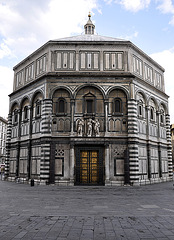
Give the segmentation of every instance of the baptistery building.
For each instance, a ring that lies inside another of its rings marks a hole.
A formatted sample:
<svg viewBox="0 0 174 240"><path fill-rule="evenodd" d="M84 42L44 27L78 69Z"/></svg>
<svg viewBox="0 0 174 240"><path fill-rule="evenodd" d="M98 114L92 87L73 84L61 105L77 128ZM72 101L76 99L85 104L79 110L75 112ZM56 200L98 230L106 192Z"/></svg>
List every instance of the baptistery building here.
<svg viewBox="0 0 174 240"><path fill-rule="evenodd" d="M49 41L34 52L14 67L14 78L13 91L10 95L6 150L7 152L5 176L7 180L29 182L33 180L39 184L76 185L120 185L129 184L134 185L168 181L172 179L172 162L170 128L170 119L168 109L168 97L165 92L164 77L164 69L156 62L130 41L116 38L102 36L95 34L95 27L90 16L84 28L84 34L77 36L53 40Z"/></svg>

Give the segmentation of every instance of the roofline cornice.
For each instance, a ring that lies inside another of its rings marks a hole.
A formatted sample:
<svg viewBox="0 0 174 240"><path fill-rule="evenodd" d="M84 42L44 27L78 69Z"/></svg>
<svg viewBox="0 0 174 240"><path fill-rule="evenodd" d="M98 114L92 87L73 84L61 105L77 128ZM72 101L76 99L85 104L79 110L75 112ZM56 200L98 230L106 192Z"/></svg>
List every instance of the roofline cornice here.
<svg viewBox="0 0 174 240"><path fill-rule="evenodd" d="M19 67L20 65L24 63L36 54L43 50L45 48L52 45L52 44L67 45L80 45L78 44L85 45L125 45L123 46L127 45L128 48L131 48L138 52L138 53L144 57L149 61L153 63L156 67L161 69L161 71L165 72L165 69L159 64L144 52L130 41L127 40L123 41L84 41L80 40L76 41L55 40L51 40L47 42L46 43L36 50L31 54L20 62L15 66L13 68L14 72L15 70L15 69Z"/></svg>

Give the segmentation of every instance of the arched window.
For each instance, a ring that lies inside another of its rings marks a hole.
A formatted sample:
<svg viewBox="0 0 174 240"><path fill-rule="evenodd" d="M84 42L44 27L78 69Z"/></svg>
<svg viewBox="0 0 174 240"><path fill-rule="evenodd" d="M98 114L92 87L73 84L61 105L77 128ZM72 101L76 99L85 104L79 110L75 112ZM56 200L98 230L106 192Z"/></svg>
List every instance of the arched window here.
<svg viewBox="0 0 174 240"><path fill-rule="evenodd" d="M152 107L150 110L150 119L153 120L154 120L154 111Z"/></svg>
<svg viewBox="0 0 174 240"><path fill-rule="evenodd" d="M164 121L163 115L162 113L160 117L161 119L160 120L163 125Z"/></svg>
<svg viewBox="0 0 174 240"><path fill-rule="evenodd" d="M37 100L35 104L36 104L35 107L35 113L36 117L40 117L41 115L41 101L39 100Z"/></svg>
<svg viewBox="0 0 174 240"><path fill-rule="evenodd" d="M161 110L160 115L160 123L163 124L164 124L165 117L164 116L164 110Z"/></svg>
<svg viewBox="0 0 174 240"><path fill-rule="evenodd" d="M16 124L18 121L18 112L17 108L14 112L14 123Z"/></svg>
<svg viewBox="0 0 174 240"><path fill-rule="evenodd" d="M116 114L121 114L122 112L122 100L119 98L115 98L113 104L113 113Z"/></svg>
<svg viewBox="0 0 174 240"><path fill-rule="evenodd" d="M117 99L115 101L115 112L121 112L121 101Z"/></svg>
<svg viewBox="0 0 174 240"><path fill-rule="evenodd" d="M141 118L143 115L143 101L140 99L138 102L138 114Z"/></svg>
<svg viewBox="0 0 174 240"><path fill-rule="evenodd" d="M139 116L142 116L142 105L139 105Z"/></svg>
<svg viewBox="0 0 174 240"><path fill-rule="evenodd" d="M27 120L28 118L28 106L25 106L24 108L24 112L23 115L24 113L23 117L24 115L24 120Z"/></svg>
<svg viewBox="0 0 174 240"><path fill-rule="evenodd" d="M56 107L56 113L61 114L65 114L66 112L66 102L64 98L60 98L57 100Z"/></svg>

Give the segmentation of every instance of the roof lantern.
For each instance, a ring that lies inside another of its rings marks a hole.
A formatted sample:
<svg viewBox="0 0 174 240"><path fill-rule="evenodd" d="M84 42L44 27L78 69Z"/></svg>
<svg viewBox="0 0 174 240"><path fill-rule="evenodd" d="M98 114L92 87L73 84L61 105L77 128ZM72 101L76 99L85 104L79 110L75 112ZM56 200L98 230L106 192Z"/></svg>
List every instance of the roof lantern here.
<svg viewBox="0 0 174 240"><path fill-rule="evenodd" d="M85 26L84 25L85 33L86 34L93 35L94 33L95 26L92 22L91 20L91 16L90 11L88 15L89 18Z"/></svg>

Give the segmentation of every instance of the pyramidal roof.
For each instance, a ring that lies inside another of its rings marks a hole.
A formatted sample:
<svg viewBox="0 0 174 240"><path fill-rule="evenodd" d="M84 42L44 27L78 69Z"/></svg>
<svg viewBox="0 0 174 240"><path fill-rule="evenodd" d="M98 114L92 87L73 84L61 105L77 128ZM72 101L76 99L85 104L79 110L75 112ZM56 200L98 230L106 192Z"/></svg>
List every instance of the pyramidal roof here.
<svg viewBox="0 0 174 240"><path fill-rule="evenodd" d="M57 39L53 41L68 42L73 41L77 42L76 41L78 42L83 41L90 41L99 42L118 41L127 41L127 40L116 38L111 37L107 37L99 35L90 35L84 34L86 35L81 35L69 37Z"/></svg>
<svg viewBox="0 0 174 240"><path fill-rule="evenodd" d="M63 38L53 40L53 41L64 42L79 42L83 41L90 42L109 42L128 41L126 40L117 38L101 36L101 35L94 34L95 25L92 23L91 19L91 15L89 12L88 18L89 18L87 22L84 26L85 32L85 34Z"/></svg>

